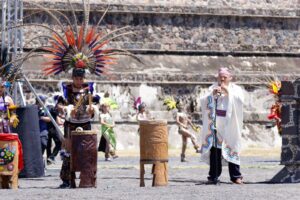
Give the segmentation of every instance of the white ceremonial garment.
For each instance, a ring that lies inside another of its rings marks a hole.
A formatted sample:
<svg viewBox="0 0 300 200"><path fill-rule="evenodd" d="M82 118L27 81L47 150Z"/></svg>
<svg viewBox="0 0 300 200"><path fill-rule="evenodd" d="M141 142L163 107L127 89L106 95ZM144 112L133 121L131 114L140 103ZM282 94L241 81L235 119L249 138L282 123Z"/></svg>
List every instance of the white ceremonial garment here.
<svg viewBox="0 0 300 200"><path fill-rule="evenodd" d="M243 126L243 105L244 97L242 88L236 85L237 84L230 83L228 87L228 96L222 96L218 98L217 102L217 110L226 111L226 116L216 116L216 125L218 142L216 147L222 149L222 154L223 158L227 161L235 164L240 165L241 137L242 130ZM210 87L208 92L205 96L201 98L201 104L203 125L201 137L201 145L202 143L201 152L201 159L209 163L210 154L210 150L214 143L213 136L214 138L214 132L215 106L216 102L213 96L213 89L219 85L216 83Z"/></svg>

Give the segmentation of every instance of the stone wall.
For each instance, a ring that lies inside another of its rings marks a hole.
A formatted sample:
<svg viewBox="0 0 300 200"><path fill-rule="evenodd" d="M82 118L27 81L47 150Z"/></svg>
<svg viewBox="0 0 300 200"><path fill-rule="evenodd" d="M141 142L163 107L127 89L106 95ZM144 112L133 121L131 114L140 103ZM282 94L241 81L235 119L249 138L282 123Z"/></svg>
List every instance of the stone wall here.
<svg viewBox="0 0 300 200"><path fill-rule="evenodd" d="M127 49L139 52L151 51L162 52L209 53L230 53L235 52L254 53L285 53L298 54L300 37L299 30L299 4L295 1L286 1L280 4L276 1L225 1L217 0L215 1L199 1L198 3L191 1L185 1L181 4L176 2L171 5L164 1L147 2L138 4L130 3L112 3L111 9L100 26L100 29L109 32L125 26L129 26L128 30L134 32L136 35L125 36L111 42L110 46ZM47 24L58 31L62 29L55 23L53 19L43 12L36 13L36 7L31 4L25 3L24 16L30 16L25 19L24 23L40 23ZM72 20L72 16L67 3L59 1L44 2L44 1L40 3L46 7L60 10ZM91 24L96 24L106 6L103 0L102 3L93 4L90 20ZM36 27L25 27L25 37L27 42L35 35L47 33L47 30ZM31 48L46 43L45 39L40 39L33 42L26 47ZM78 10L82 8L81 4L75 2L74 7ZM80 20L82 20L82 12L78 11L77 13Z"/></svg>
<svg viewBox="0 0 300 200"><path fill-rule="evenodd" d="M92 9L98 10L99 6L104 5L111 4L111 10L115 11L132 12L130 11L141 12L166 12L189 13L195 13L199 14L203 13L218 14L222 13L227 15L232 14L239 14L243 15L247 14L252 15L259 15L282 16L298 16L297 10L300 8L298 0L287 0L283 1L279 0L89 0L92 5ZM59 0L53 0L50 2L43 0L26 0L23 2L37 2L46 5L52 4L51 8L66 9L68 8L62 5L67 1ZM75 8L81 9L80 5L83 0L71 0Z"/></svg>
<svg viewBox="0 0 300 200"><path fill-rule="evenodd" d="M215 76L217 71L220 66L227 66L233 71L235 80L240 84L251 86L252 85L264 85L268 76L279 76L286 80L295 78L300 72L299 63L300 65L300 58L296 57L253 57L213 56L179 55L151 55L137 55L143 63L140 63L135 60L128 57L118 57L117 64L110 67L108 67L109 75L98 77L89 74L89 79L114 83L121 82L143 83L182 84L204 84L208 85L215 81ZM43 65L47 60L44 58L38 57L40 58L32 58L23 64L23 69L30 79L37 79L58 80L70 78L70 76L63 73L59 76L53 76L45 77L42 73Z"/></svg>

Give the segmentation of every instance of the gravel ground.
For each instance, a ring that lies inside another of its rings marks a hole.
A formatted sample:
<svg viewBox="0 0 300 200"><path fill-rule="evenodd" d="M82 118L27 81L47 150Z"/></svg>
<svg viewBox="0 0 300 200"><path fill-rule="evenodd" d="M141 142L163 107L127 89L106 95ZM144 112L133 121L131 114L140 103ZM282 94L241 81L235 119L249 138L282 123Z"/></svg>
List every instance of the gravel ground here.
<svg viewBox="0 0 300 200"><path fill-rule="evenodd" d="M209 199L267 199L294 198L298 195L300 195L299 184L269 184L265 182L272 178L283 166L279 166L279 158L249 157L243 158L242 163L241 170L243 174L245 183L244 185L234 185L229 180L228 171L227 167L223 167L223 173L221 179L221 185L217 186L204 184L208 171L208 166L202 162L196 157L189 157L190 162L186 163L179 162L179 158L171 157L169 163L169 185L165 187L151 187L151 182L152 178L150 173L151 165L147 165L146 170L146 187L143 188L139 187L139 157L122 157L112 162L104 162L101 156L98 162L98 171L97 188L89 189L59 189L57 188L60 183L59 174L59 169L62 162L57 162L57 164L48 166L45 177L32 179L20 179L20 190L1 190L0 200L15 199L88 199L137 199L141 200L152 199L168 199L172 200L176 199L198 199L202 198Z"/></svg>

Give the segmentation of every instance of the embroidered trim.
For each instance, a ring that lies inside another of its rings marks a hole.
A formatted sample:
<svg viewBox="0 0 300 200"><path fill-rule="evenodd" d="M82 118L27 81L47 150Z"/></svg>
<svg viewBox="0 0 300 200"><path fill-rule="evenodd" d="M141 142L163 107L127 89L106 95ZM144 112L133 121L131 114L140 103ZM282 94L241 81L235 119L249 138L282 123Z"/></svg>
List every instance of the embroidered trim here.
<svg viewBox="0 0 300 200"><path fill-rule="evenodd" d="M235 153L230 146L226 145L226 148L225 146L224 150L226 154L227 155L228 155L230 159L239 160L240 158L239 159L239 155L236 151Z"/></svg>
<svg viewBox="0 0 300 200"><path fill-rule="evenodd" d="M214 111L213 100L212 96L208 96L207 98L208 102L207 105L208 115L208 119L209 123L208 130L210 134L207 135L205 139L205 143L203 145L202 143L201 152L203 152L203 149L207 149L208 148L212 145L214 134L215 127L213 122L215 115ZM217 136L217 145L220 149L221 148L222 142L222 140L221 142Z"/></svg>

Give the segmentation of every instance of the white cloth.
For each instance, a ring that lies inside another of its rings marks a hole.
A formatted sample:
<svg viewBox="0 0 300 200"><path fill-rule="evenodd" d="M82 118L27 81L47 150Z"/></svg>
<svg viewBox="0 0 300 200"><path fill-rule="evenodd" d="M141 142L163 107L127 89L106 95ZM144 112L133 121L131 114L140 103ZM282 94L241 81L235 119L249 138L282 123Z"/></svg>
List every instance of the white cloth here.
<svg viewBox="0 0 300 200"><path fill-rule="evenodd" d="M216 117L216 124L218 143L216 147L222 149L222 154L223 158L229 162L240 165L241 138L241 134L243 125L243 105L244 97L242 88L236 85L237 84L230 83L228 87L228 93L229 93L227 97L222 97L222 96L218 98L217 109L226 110L226 117ZM212 93L213 89L217 86L217 82L210 87L208 92L205 96L201 98L201 107L202 111L203 127L201 137L201 145L202 143L201 152L202 152L201 159L209 163L210 150L213 145L214 130L215 108L215 100Z"/></svg>
<svg viewBox="0 0 300 200"><path fill-rule="evenodd" d="M100 119L104 121L102 122L112 125L113 124L113 120L111 114L109 113L104 113L106 114L102 113L100 115Z"/></svg>
<svg viewBox="0 0 300 200"><path fill-rule="evenodd" d="M150 120L151 119L147 113L145 112L143 113L138 113L136 117L137 121Z"/></svg>

